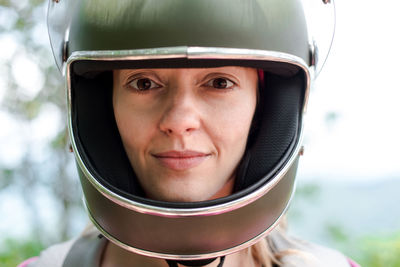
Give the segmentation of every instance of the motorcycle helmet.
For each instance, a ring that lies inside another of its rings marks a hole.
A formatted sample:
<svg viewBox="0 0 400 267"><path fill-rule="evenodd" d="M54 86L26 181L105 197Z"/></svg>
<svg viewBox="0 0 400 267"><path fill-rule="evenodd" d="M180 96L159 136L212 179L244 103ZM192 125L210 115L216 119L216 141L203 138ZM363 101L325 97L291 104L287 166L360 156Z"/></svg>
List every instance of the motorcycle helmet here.
<svg viewBox="0 0 400 267"><path fill-rule="evenodd" d="M94 224L108 239L124 249L147 256L173 260L202 260L226 255L248 247L267 235L278 223L287 209L294 192L296 172L301 146L303 118L312 81L319 70L317 43L310 34L303 0L248 0L200 0L196 1L180 0L124 0L118 1L96 0L49 0L48 25L50 39L56 63L65 77L67 91L69 132L84 195L84 201L90 218ZM237 172L234 193L226 197L201 202L165 202L146 198L125 152L114 118L112 104L112 70L142 68L190 68L240 66L258 68L260 75L260 93L258 105L246 150ZM333 8L329 1L315 1L321 10Z"/></svg>

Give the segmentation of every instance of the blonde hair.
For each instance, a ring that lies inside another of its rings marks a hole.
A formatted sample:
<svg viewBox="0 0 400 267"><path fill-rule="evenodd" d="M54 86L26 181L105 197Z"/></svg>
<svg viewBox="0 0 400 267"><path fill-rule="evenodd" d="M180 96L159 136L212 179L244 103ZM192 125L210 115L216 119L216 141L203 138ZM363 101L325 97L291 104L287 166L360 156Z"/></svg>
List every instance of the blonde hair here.
<svg viewBox="0 0 400 267"><path fill-rule="evenodd" d="M251 254L257 266L266 267L281 266L282 264L281 259L286 253L279 252L276 248L271 238L267 236L255 244L249 247ZM275 229L274 231L278 231L285 236L286 233L287 225L287 221L286 216L283 216L279 225Z"/></svg>
<svg viewBox="0 0 400 267"><path fill-rule="evenodd" d="M252 256L254 260L257 264L257 266L266 267L272 267L274 263L275 264L279 264L280 263L278 259L275 255L272 250L268 244L267 238L263 239L249 248Z"/></svg>
<svg viewBox="0 0 400 267"><path fill-rule="evenodd" d="M287 223L286 216L283 216L281 222L268 236L249 248L252 257L257 266L263 267L284 266L290 265L291 266L307 266L311 265L315 267L315 263L319 264L320 263L317 257L309 251L302 249L306 244L306 242L288 236L287 231Z"/></svg>

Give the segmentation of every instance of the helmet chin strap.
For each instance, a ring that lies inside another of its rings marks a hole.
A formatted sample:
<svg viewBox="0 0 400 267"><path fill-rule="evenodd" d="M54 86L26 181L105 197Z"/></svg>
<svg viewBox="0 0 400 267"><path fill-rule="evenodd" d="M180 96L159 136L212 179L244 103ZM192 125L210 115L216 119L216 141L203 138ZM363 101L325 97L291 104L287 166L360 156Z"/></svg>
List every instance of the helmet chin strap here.
<svg viewBox="0 0 400 267"><path fill-rule="evenodd" d="M207 265L216 260L216 258L211 258L213 259L198 260L184 261L166 260L169 266L170 267L178 267L178 263L179 264L190 267L200 266L204 266ZM217 267L222 267L225 260L225 256L221 256L223 257L220 257L220 262Z"/></svg>

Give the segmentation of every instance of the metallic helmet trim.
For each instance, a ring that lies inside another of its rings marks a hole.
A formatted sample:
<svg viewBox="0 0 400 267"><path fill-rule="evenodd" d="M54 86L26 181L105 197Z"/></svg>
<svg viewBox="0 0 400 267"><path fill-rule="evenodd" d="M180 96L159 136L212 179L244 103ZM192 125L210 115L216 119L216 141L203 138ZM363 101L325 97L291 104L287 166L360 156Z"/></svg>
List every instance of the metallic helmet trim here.
<svg viewBox="0 0 400 267"><path fill-rule="evenodd" d="M213 213L216 214L232 209L238 208L251 203L270 190L276 183L275 179L251 194L246 196L239 200L229 203L212 207L189 209L180 208L180 209L165 208L139 203L123 197L113 192L100 183L96 179L85 166L77 148L74 135L72 128L71 85L71 65L75 62L81 60L100 60L104 61L125 60L145 60L173 58L202 59L235 59L286 62L301 67L306 75L306 87L305 98L303 106L303 113L305 113L309 93L311 77L307 66L301 58L283 53L278 52L242 49L211 48L195 47L174 47L170 48L163 48L134 50L118 51L92 51L74 52L68 60L66 69L67 73L66 78L68 94L68 106L69 114L68 118L69 132L71 139L77 162L85 175L95 188L112 201L126 208L142 213L176 217L187 216L195 216L205 215ZM294 160L293 156L281 171L285 173ZM301 143L298 140L294 154L298 154Z"/></svg>

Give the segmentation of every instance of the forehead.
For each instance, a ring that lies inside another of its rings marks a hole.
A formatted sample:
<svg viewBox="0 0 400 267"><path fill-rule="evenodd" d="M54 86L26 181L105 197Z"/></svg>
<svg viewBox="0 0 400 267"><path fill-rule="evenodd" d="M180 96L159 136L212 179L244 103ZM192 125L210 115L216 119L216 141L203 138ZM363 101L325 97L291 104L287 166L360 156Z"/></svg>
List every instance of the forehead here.
<svg viewBox="0 0 400 267"><path fill-rule="evenodd" d="M124 77L128 75L145 72L146 73L153 73L165 76L186 77L199 76L211 74L211 73L232 75L239 79L253 78L257 73L257 69L248 67L232 66L222 66L224 67L206 68L155 68L133 69L124 69L114 70L114 74L120 77Z"/></svg>

